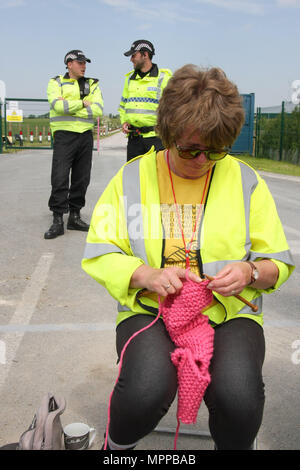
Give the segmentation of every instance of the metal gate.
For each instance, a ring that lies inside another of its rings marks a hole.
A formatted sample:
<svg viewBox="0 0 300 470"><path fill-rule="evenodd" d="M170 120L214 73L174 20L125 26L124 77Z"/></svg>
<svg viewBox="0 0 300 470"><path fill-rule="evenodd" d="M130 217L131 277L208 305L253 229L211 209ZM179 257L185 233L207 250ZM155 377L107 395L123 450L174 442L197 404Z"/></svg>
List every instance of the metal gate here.
<svg viewBox="0 0 300 470"><path fill-rule="evenodd" d="M254 104L255 96L253 92L249 94L242 94L243 100L243 104L245 112L245 121L240 133L237 139L231 149L230 152L234 154L245 153L252 155L253 153L253 145L254 123Z"/></svg>
<svg viewBox="0 0 300 470"><path fill-rule="evenodd" d="M2 127L1 132L1 146L7 149L52 149L52 139L50 130L49 111L49 104L47 99L6 98L2 107L2 113L0 126ZM0 149L1 154L2 148Z"/></svg>
<svg viewBox="0 0 300 470"><path fill-rule="evenodd" d="M300 164L300 106L296 105L291 102L282 102L281 105L268 108L257 108L256 119L256 141L255 156L259 158L264 158L281 161L285 161L296 164Z"/></svg>

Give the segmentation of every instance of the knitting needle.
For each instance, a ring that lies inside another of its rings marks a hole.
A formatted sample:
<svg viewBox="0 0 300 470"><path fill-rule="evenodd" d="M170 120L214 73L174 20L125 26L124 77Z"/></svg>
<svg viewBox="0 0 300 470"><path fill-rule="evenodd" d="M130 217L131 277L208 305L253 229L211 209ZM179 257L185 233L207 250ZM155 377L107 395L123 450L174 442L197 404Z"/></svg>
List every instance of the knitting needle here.
<svg viewBox="0 0 300 470"><path fill-rule="evenodd" d="M257 312L258 310L258 306L255 305L250 302L241 296L237 294L235 294L234 297L235 297L242 302L249 306L252 310L252 311ZM205 274L204 275L208 280L213 281L214 279L214 278Z"/></svg>

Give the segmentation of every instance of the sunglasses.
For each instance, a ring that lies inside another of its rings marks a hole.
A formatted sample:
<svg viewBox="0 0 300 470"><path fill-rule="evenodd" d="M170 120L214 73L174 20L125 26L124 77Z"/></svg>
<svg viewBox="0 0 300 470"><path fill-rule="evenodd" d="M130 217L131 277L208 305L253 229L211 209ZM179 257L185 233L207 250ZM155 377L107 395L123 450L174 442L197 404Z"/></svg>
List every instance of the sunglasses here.
<svg viewBox="0 0 300 470"><path fill-rule="evenodd" d="M184 159L193 159L197 157L201 154L204 154L205 156L208 160L217 161L222 159L228 154L227 150L218 151L214 149L209 149L203 150L199 149L193 150L194 149L183 148L176 144L176 142L175 141L175 146L179 156L180 157Z"/></svg>

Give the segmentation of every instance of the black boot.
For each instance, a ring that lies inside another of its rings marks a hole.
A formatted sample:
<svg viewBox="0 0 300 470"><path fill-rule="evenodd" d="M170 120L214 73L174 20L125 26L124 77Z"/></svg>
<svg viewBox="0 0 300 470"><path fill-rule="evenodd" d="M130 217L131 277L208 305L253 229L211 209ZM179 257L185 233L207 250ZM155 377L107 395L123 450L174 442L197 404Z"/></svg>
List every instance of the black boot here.
<svg viewBox="0 0 300 470"><path fill-rule="evenodd" d="M76 230L83 231L87 232L89 229L89 225L84 222L80 217L80 211L72 211L71 209L70 214L68 219L67 228L67 229L72 230Z"/></svg>
<svg viewBox="0 0 300 470"><path fill-rule="evenodd" d="M44 237L46 239L52 239L64 234L64 229L63 216L59 214L55 213L53 213L53 223L47 232L45 232Z"/></svg>

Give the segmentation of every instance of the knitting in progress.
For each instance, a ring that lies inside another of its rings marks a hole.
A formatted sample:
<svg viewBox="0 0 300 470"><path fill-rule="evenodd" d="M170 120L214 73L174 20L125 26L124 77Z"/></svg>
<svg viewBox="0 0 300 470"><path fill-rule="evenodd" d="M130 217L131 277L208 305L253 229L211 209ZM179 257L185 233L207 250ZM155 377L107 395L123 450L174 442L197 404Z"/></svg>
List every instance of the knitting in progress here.
<svg viewBox="0 0 300 470"><path fill-rule="evenodd" d="M199 408L206 389L210 382L209 366L213 351L214 331L208 322L209 320L207 316L201 313L203 309L209 305L213 299L212 293L207 287L208 281L204 281L200 283L193 282L186 277L179 295L168 295L165 300L160 306L160 313L162 314L164 322L172 340L178 348L171 355L172 362L177 367L178 389L177 419L178 423L175 441L175 449L180 422L187 424L195 424Z"/></svg>
<svg viewBox="0 0 300 470"><path fill-rule="evenodd" d="M166 327L172 340L177 347L170 357L177 369L178 384L177 429L174 444L175 450L179 429L180 421L185 424L192 424L196 422L198 411L206 389L210 382L209 366L213 351L214 331L208 322L208 316L201 314L202 310L213 301L213 293L207 288L208 280L197 283L188 279L188 269L186 270L186 278L182 280L183 286L179 294L169 294L163 302L159 302L159 312L155 319L148 325L135 333L128 339L121 352L117 382L121 372L124 354L129 344L136 336L150 328L162 316ZM109 398L108 416L104 449L107 450L107 442L110 420L110 409L113 390Z"/></svg>

